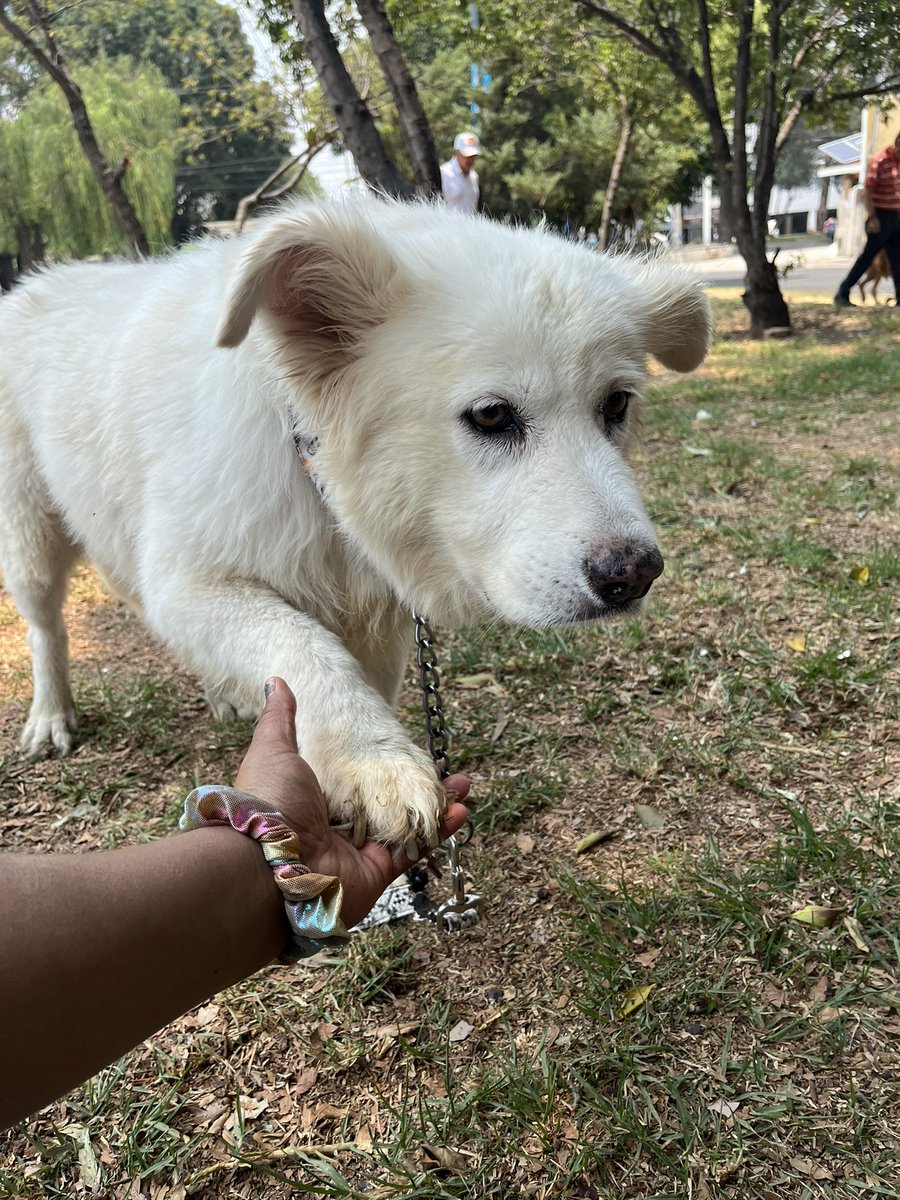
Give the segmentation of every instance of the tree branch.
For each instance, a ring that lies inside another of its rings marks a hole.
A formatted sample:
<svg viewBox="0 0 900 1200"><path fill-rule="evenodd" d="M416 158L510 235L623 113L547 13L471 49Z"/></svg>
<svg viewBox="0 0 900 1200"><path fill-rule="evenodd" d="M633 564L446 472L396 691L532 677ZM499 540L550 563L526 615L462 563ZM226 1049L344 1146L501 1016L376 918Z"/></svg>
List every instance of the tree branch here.
<svg viewBox="0 0 900 1200"><path fill-rule="evenodd" d="M308 169L313 159L337 134L337 129L331 129L310 140L306 148L299 154L288 160L274 171L252 192L245 196L239 201L235 215L236 232L240 233L251 213L262 203L278 199L292 190L303 177ZM272 185L296 165L298 169L283 186L273 189Z"/></svg>
<svg viewBox="0 0 900 1200"><path fill-rule="evenodd" d="M673 75L687 85L688 64L682 59L676 58L672 52L668 52L618 13L595 0L576 0L579 6L613 27L629 42L648 55L663 63Z"/></svg>
<svg viewBox="0 0 900 1200"><path fill-rule="evenodd" d="M709 123L716 153L730 162L731 155L715 92L709 89L694 67L684 56L679 38L670 38L668 47L659 45L619 13L596 0L576 0L576 4L590 14L597 17L614 28L629 42L644 53L662 63L685 88Z"/></svg>

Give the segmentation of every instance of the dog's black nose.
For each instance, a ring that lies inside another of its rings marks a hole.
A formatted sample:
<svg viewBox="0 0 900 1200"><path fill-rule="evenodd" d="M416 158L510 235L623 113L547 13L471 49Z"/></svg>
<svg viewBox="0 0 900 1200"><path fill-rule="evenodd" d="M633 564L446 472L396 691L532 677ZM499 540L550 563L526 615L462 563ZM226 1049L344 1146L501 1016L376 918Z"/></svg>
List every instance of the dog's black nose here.
<svg viewBox="0 0 900 1200"><path fill-rule="evenodd" d="M651 549L625 544L609 550L602 559L587 558L584 563L584 569L590 589L606 606L617 607L645 596L656 578L663 572L664 564L661 554L655 547Z"/></svg>

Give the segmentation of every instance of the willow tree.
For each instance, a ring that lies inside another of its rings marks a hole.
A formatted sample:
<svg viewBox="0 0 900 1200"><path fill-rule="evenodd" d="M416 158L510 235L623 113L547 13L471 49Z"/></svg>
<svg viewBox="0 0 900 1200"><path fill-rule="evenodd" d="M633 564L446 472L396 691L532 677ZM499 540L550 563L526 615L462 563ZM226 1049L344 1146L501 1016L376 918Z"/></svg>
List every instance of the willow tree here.
<svg viewBox="0 0 900 1200"><path fill-rule="evenodd" d="M259 76L253 48L243 29L236 5L207 0L94 0L59 5L56 24L74 72L104 56L111 61L126 57L136 64L148 61L159 69L167 85L180 96L180 148L176 174L181 187L214 207L210 215L221 219L232 217L239 200L289 157L292 132L298 122L284 89Z"/></svg>
<svg viewBox="0 0 900 1200"><path fill-rule="evenodd" d="M0 196L3 212L0 221L0 252L19 253L18 232L22 227L39 229L50 254L59 258L128 251L130 242L107 203L80 145L63 96L48 79L34 88L15 118L0 122ZM123 165L122 182L152 250L168 244L175 185L174 171L179 98L166 87L158 70L148 65L122 67L102 62L81 72L81 87L98 141L107 159Z"/></svg>
<svg viewBox="0 0 900 1200"><path fill-rule="evenodd" d="M128 164L124 159L116 165L107 157L98 139L83 91L69 70L56 33L54 13L37 0L0 0L0 27L26 54L41 72L59 91L69 112L69 119L82 152L93 174L99 190L120 228L131 253L140 256L149 252L146 236L122 182L124 171Z"/></svg>

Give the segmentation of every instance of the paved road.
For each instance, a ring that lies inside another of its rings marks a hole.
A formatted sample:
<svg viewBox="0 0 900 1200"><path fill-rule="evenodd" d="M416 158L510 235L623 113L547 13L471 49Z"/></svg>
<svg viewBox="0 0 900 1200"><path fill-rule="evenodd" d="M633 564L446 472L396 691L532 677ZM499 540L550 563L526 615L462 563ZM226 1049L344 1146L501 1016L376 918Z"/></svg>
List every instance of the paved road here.
<svg viewBox="0 0 900 1200"><path fill-rule="evenodd" d="M835 256L831 248L820 244L806 247L783 246L778 257L778 266L783 266L795 260L798 264L782 278L782 290L787 293L810 292L832 296L852 265L853 259ZM743 288L745 269L744 260L736 253L725 258L688 260L685 264L703 277L710 288ZM879 286L879 299L884 299L892 293L890 281L884 281Z"/></svg>
<svg viewBox="0 0 900 1200"><path fill-rule="evenodd" d="M800 292L821 293L833 296L849 268L849 263L846 267L839 269L832 267L797 268L782 279L781 290L787 294ZM743 288L744 275L742 271L729 275L712 275L707 278L707 286L713 288ZM891 293L890 283L881 283L879 287L879 300Z"/></svg>

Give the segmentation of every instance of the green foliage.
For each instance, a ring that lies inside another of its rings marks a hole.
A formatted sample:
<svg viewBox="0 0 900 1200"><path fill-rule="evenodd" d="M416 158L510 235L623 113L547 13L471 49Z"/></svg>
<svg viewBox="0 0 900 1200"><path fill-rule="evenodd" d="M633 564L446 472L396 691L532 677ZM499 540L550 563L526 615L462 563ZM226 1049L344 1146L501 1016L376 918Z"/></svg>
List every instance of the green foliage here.
<svg viewBox="0 0 900 1200"><path fill-rule="evenodd" d="M635 54L602 40L574 39L560 3L547 8L494 1L480 4L482 27L477 33L468 28L465 5L451 15L433 5L396 1L388 7L396 33L416 78L440 158L447 158L456 132L475 125L485 147L480 173L483 207L496 217L532 221L546 218L555 224L598 224L619 136L623 90L638 121L613 209L613 218L627 226L649 222L699 180L704 143L688 129L684 105L672 104L670 87L660 87L661 72L648 71ZM401 163L406 159L392 114L383 112L380 127L392 152ZM470 64L477 63L492 76L490 91L472 91ZM472 102L478 103L479 113L469 111Z"/></svg>
<svg viewBox="0 0 900 1200"><path fill-rule="evenodd" d="M211 197L211 216L233 218L238 201L269 174L288 153L288 106L268 82L257 77L253 51L234 8L211 0L131 0L124 6L117 0L93 0L90 5L70 5L59 18L59 36L73 64L89 63L99 54L153 63L180 98L180 142L177 178L181 190Z"/></svg>
<svg viewBox="0 0 900 1200"><path fill-rule="evenodd" d="M77 139L67 104L59 89L48 79L37 84L15 120L0 121L0 251L15 252L18 221L40 228L54 257L82 256L125 249L122 233L102 195ZM130 159L123 183L152 245L161 248L168 242L175 183L174 172L178 111L178 98L166 86L159 71L147 64L136 68L125 60L114 64L102 60L80 72L81 86L91 119L107 161L114 165Z"/></svg>
<svg viewBox="0 0 900 1200"><path fill-rule="evenodd" d="M60 7L53 29L73 77L81 85L84 73L100 59L153 64L178 100L177 181L183 199L189 193L207 216L233 218L239 200L261 182L289 154L290 105L269 81L258 77L252 46L243 31L236 8L210 0L128 0L93 0ZM0 112L12 113L30 103L41 74L0 35Z"/></svg>
<svg viewBox="0 0 900 1200"><path fill-rule="evenodd" d="M485 150L479 169L483 205L494 217L533 221L546 218L556 224L598 224L618 140L620 103L609 81L612 75L620 89L630 80L635 110L640 119L612 215L625 225L649 221L699 179L702 141L685 132L684 112L659 85L660 72L649 72L634 53L627 72L623 47L573 38L564 5L556 0L548 8L490 0L480 4L481 30L471 30L467 4L437 5L427 0L393 0L386 8L422 100L440 160L448 159L453 138L462 128L477 128ZM409 177L412 173L406 147L381 73L350 6L342 5L329 10L332 27L339 35L343 60L377 117L380 132L391 158ZM254 6L281 56L298 80L308 84L311 74L289 0L267 0ZM492 76L489 90L471 90L471 64L477 64ZM316 112L322 108L317 86L306 90Z"/></svg>

